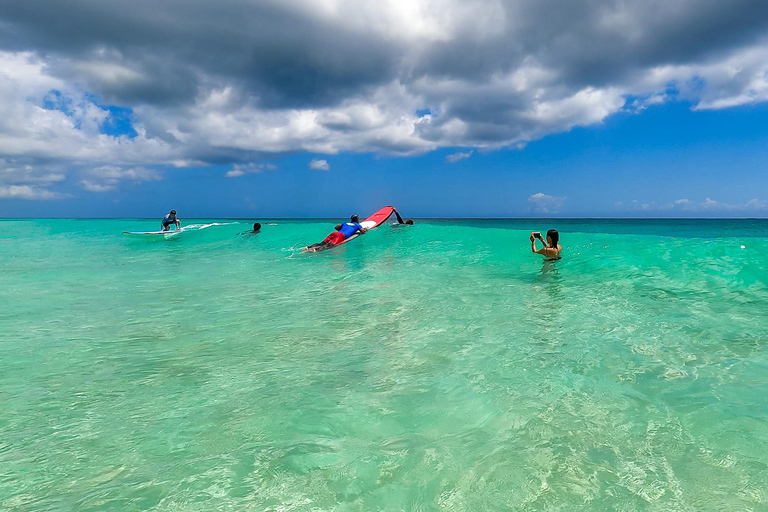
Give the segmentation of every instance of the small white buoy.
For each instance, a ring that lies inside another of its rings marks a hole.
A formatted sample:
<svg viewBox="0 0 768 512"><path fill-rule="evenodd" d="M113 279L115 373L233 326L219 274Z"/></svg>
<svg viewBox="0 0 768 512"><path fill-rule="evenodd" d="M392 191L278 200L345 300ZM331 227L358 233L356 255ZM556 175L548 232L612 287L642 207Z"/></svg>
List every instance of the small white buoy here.
<svg viewBox="0 0 768 512"><path fill-rule="evenodd" d="M741 249L745 249L745 245L741 245Z"/></svg>

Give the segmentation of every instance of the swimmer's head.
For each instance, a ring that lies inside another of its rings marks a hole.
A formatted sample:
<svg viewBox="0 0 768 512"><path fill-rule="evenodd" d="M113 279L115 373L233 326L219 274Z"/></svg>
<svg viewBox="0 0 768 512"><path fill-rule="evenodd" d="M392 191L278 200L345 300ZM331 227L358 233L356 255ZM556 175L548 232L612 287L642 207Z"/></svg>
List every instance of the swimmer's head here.
<svg viewBox="0 0 768 512"><path fill-rule="evenodd" d="M358 223L359 221L359 216L357 215L352 215L350 219L351 219L351 223L352 222Z"/></svg>
<svg viewBox="0 0 768 512"><path fill-rule="evenodd" d="M407 219L405 222L406 225L413 225L414 223L415 222L411 219Z"/></svg>
<svg viewBox="0 0 768 512"><path fill-rule="evenodd" d="M257 222L253 224L253 231L259 231L261 228L261 224Z"/></svg>
<svg viewBox="0 0 768 512"><path fill-rule="evenodd" d="M548 242L550 246L555 247L558 245L559 239L559 235L558 231L554 229L550 229L547 233L547 242Z"/></svg>

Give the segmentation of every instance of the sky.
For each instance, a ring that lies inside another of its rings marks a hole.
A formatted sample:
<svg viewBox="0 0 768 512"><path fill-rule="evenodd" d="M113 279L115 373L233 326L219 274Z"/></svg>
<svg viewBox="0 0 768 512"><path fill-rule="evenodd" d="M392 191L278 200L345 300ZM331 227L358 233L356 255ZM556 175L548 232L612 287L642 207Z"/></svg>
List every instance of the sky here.
<svg viewBox="0 0 768 512"><path fill-rule="evenodd" d="M251 218L364 216L389 203L410 217L768 217L768 3L757 0L706 1L696 0L383 0L371 3L354 0L69 0L0 3L0 217L159 217L174 207L181 217L230 217Z"/></svg>

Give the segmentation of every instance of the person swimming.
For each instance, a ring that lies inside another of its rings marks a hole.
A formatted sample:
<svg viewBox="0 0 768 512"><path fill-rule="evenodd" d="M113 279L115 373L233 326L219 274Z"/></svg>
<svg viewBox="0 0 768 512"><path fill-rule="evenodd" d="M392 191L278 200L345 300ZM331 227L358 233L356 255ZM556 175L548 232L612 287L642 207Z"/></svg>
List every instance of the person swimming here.
<svg viewBox="0 0 768 512"><path fill-rule="evenodd" d="M393 228L398 228L406 226L410 226L414 224L414 221L411 219L404 220L406 221L391 224L392 229Z"/></svg>
<svg viewBox="0 0 768 512"><path fill-rule="evenodd" d="M398 222L391 225L393 227L399 227L407 225L413 225L414 223L415 222L411 219L404 220L397 210L397 209L393 208L393 211L396 216Z"/></svg>
<svg viewBox="0 0 768 512"><path fill-rule="evenodd" d="M358 215L352 215L350 218L350 222L348 222L335 226L335 231L328 235L322 242L311 245L307 247L307 250L314 252L330 248L338 245L357 233L364 234L367 230L360 225Z"/></svg>
<svg viewBox="0 0 768 512"><path fill-rule="evenodd" d="M561 255L562 248L559 244L559 235L558 231L554 229L550 229L547 233L546 240L545 242L540 232L532 232L530 236L530 240L532 244L531 248L533 253L544 255L547 260L556 260L561 259L560 253ZM542 249L536 249L536 239L540 240L544 246Z"/></svg>
<svg viewBox="0 0 768 512"><path fill-rule="evenodd" d="M239 233L236 234L240 235L246 235L246 236L260 233L260 230L262 226L260 223L257 222L253 224L253 230L251 231L247 231Z"/></svg>

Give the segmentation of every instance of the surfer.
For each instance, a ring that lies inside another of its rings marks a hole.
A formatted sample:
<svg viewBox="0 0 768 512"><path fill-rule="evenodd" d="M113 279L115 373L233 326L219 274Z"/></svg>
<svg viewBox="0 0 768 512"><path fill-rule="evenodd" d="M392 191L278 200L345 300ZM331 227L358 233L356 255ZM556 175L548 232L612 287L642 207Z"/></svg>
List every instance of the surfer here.
<svg viewBox="0 0 768 512"><path fill-rule="evenodd" d="M175 223L177 231L180 228L180 220L176 216L177 213L175 209L172 209L162 220L162 231L168 231L171 225Z"/></svg>
<svg viewBox="0 0 768 512"><path fill-rule="evenodd" d="M563 248L558 244L559 240L559 235L558 231L554 229L550 229L547 233L546 240L544 240L540 232L532 232L530 236L530 240L532 244L532 252L543 255L548 260L556 260L561 259L560 255ZM536 249L536 239L540 240L544 246L542 249Z"/></svg>
<svg viewBox="0 0 768 512"><path fill-rule="evenodd" d="M322 242L311 245L307 247L307 250L314 251L321 251L341 244L343 241L356 234L364 234L367 230L360 225L358 215L352 215L350 218L350 222L348 222L335 226L335 231L328 235Z"/></svg>

